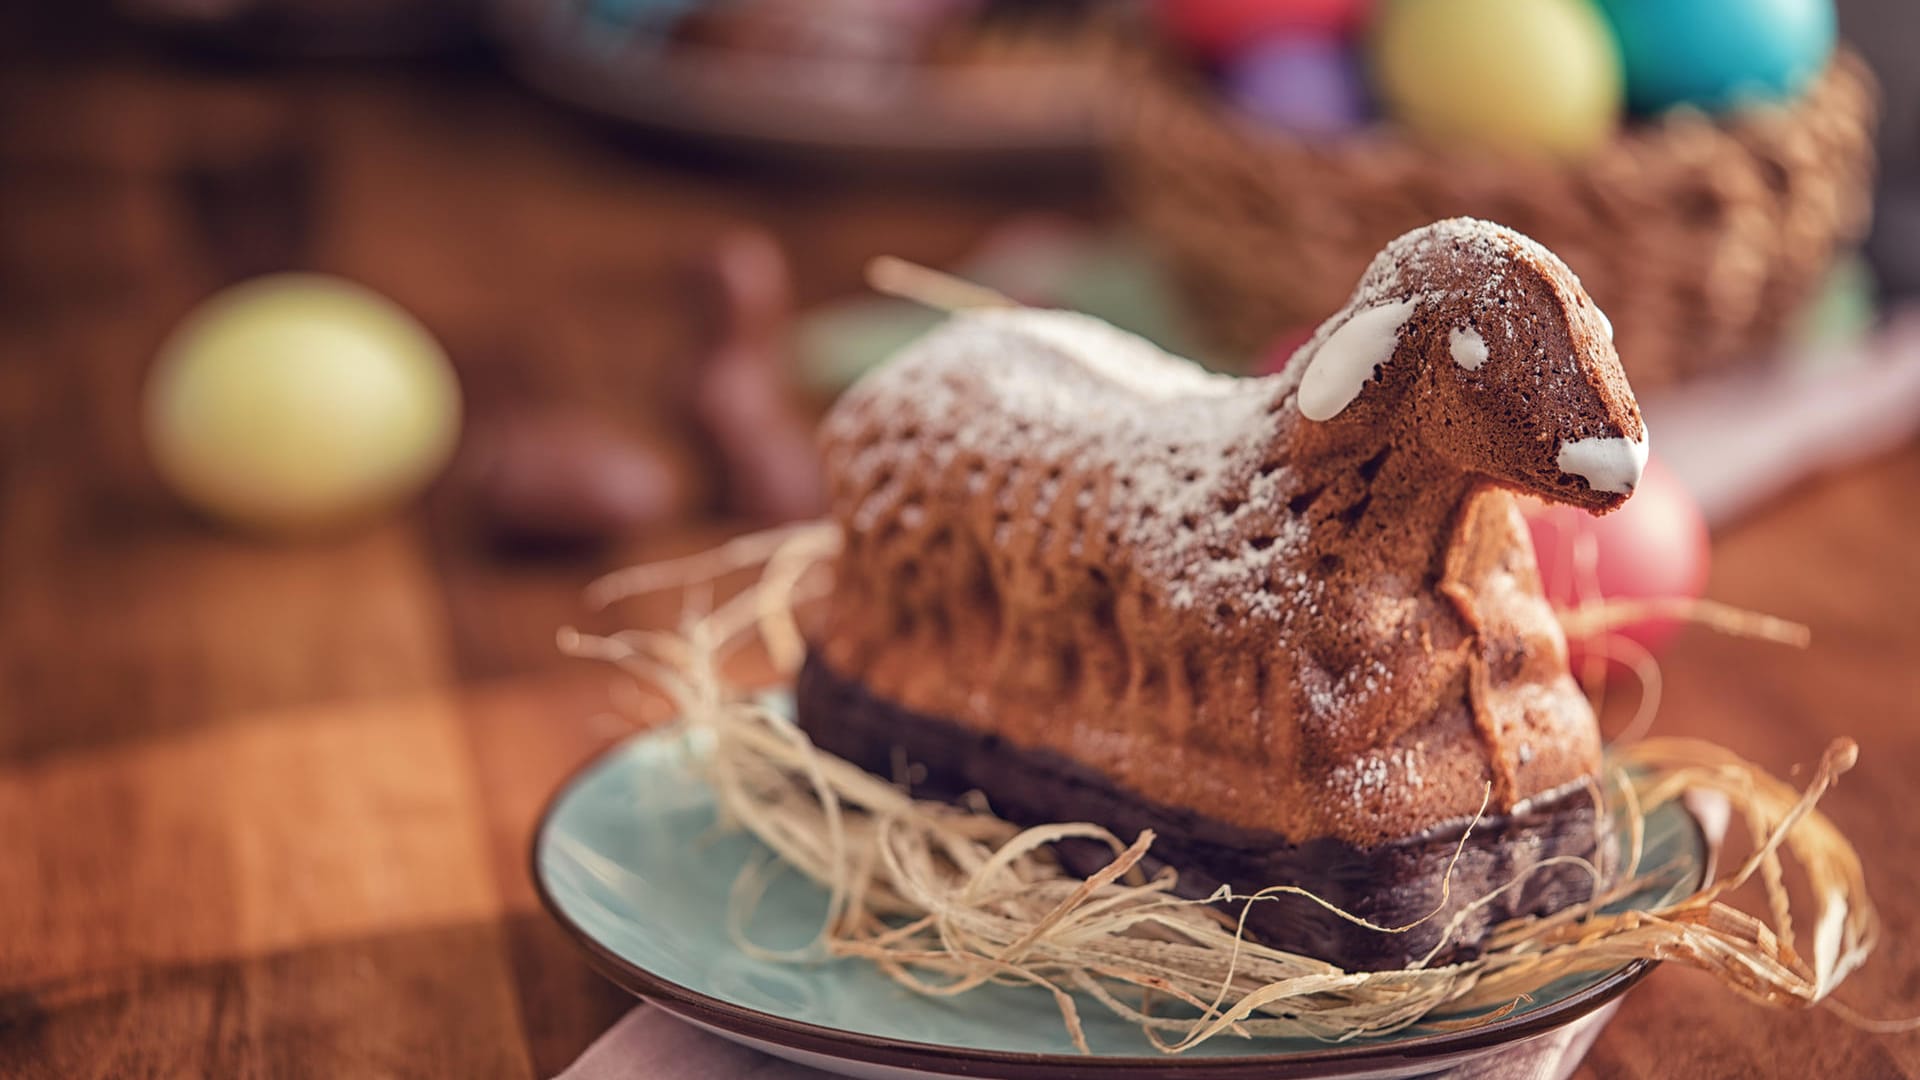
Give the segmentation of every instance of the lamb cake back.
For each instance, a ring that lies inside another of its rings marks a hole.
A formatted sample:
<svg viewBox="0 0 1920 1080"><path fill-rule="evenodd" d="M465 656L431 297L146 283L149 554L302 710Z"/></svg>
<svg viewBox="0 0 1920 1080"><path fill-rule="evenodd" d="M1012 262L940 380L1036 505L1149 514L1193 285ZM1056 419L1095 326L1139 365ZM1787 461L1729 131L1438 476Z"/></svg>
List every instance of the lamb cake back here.
<svg viewBox="0 0 1920 1080"><path fill-rule="evenodd" d="M1255 903L1247 927L1264 942L1361 970L1470 956L1493 923L1586 899L1595 881L1588 867L1547 857L1571 854L1603 869L1611 843L1595 797L1600 745L1592 711L1576 686L1510 490L1606 512L1628 497L1645 462L1646 432L1601 314L1560 259L1510 229L1458 218L1406 234L1379 254L1352 297L1278 375L1252 380L1214 375L1095 320L1071 313L1005 308L958 313L852 389L827 419L822 436L844 551L798 687L800 721L818 745L931 796L953 798L977 788L1000 815L1021 823L1093 820L1129 840L1145 827L1189 894L1295 884L1380 926L1419 925L1396 935L1357 926L1295 895ZM1477 899L1523 875L1525 882L1455 919Z"/></svg>

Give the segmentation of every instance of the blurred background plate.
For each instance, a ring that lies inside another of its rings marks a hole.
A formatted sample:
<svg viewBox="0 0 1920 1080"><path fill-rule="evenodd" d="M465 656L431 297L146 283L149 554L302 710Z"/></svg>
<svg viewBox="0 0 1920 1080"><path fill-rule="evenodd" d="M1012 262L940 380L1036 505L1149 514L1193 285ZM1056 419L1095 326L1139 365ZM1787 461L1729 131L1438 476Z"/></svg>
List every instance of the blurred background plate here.
<svg viewBox="0 0 1920 1080"><path fill-rule="evenodd" d="M562 101L642 129L746 151L848 164L884 158L946 166L970 175L1034 163L1089 166L1113 124L1114 57L1125 48L1134 5L1123 3L973 3L962 0L921 0L884 6L837 0L827 6L863 9L838 22L814 6L697 4L668 0L496 0L494 24L512 65L534 87Z"/></svg>

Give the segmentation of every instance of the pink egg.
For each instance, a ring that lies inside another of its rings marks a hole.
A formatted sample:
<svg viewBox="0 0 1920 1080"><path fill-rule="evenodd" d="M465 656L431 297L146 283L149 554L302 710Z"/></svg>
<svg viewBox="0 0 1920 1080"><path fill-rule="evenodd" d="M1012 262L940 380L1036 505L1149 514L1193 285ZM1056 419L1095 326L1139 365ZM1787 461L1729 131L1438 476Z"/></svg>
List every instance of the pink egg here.
<svg viewBox="0 0 1920 1080"><path fill-rule="evenodd" d="M1638 489L1619 511L1597 518L1575 507L1529 503L1525 509L1547 597L1558 608L1569 608L1594 599L1671 598L1695 599L1703 595L1711 557L1705 521L1691 494L1657 458L1648 462ZM1664 618L1637 621L1612 631L1654 652L1664 645L1679 627L1674 619ZM1568 640L1575 671L1591 650L1606 648L1602 643Z"/></svg>
<svg viewBox="0 0 1920 1080"><path fill-rule="evenodd" d="M1365 23L1371 0L1160 0L1153 6L1159 24L1168 36L1204 58L1219 59L1261 38L1300 33L1351 35Z"/></svg>
<svg viewBox="0 0 1920 1080"><path fill-rule="evenodd" d="M1255 359L1249 374L1256 376L1273 375L1285 370L1294 354L1310 340L1316 328L1312 326L1302 326L1280 333L1263 353Z"/></svg>

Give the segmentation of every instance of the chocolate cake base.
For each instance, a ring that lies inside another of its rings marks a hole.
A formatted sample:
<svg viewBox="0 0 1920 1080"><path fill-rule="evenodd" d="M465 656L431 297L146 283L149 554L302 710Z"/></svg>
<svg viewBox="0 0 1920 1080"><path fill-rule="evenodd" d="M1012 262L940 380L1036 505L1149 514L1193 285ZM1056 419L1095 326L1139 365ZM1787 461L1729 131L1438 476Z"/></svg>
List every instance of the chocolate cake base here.
<svg viewBox="0 0 1920 1080"><path fill-rule="evenodd" d="M889 779L905 764L915 796L952 801L977 788L1001 817L1022 825L1078 821L1097 823L1129 842L1147 828L1157 834L1150 858L1179 870L1181 893L1204 898L1223 884L1244 895L1272 885L1296 885L1379 926L1404 927L1441 906L1443 877L1469 823L1463 819L1367 848L1326 837L1297 841L1142 800L1096 771L1051 751L1023 749L945 718L924 715L883 700L810 655L796 681L798 720L817 746ZM1405 933L1385 933L1352 924L1304 898L1288 895L1255 903L1246 923L1249 933L1267 945L1329 961L1351 971L1401 968L1435 950L1457 912L1550 856L1611 857L1610 830L1589 793L1582 787L1530 800L1516 813L1483 817L1474 826L1454 870L1443 910ZM1467 918L1436 957L1437 964L1472 958L1491 927L1512 917L1550 912L1590 897L1593 879L1579 866L1561 865L1539 870ZM1092 872L1111 858L1104 845L1056 844L1063 862L1076 873Z"/></svg>

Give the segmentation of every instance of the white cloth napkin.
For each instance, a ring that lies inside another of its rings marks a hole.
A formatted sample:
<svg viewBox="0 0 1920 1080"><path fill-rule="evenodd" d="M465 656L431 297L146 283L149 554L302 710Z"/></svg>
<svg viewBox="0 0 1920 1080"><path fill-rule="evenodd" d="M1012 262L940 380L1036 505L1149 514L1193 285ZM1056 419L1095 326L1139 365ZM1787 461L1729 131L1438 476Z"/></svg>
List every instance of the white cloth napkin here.
<svg viewBox="0 0 1920 1080"><path fill-rule="evenodd" d="M622 1018L556 1080L833 1080L836 1075L793 1064L734 1044L678 1020L656 1007L641 1005ZM1616 1001L1548 1036L1553 1045L1540 1045L1526 1068L1530 1080L1560 1080L1572 1074L1619 1005Z"/></svg>
<svg viewBox="0 0 1920 1080"><path fill-rule="evenodd" d="M1920 432L1920 309L1910 308L1895 313L1882 329L1847 347L1828 346L1790 358L1778 367L1740 371L1676 388L1643 402L1653 454L1671 468L1698 501L1710 525L1721 526L1802 480L1888 451Z"/></svg>
<svg viewBox="0 0 1920 1080"><path fill-rule="evenodd" d="M783 1061L720 1038L684 1022L655 1007L643 1004L630 1011L589 1047L574 1064L555 1080L804 1080L831 1080L831 1074Z"/></svg>

